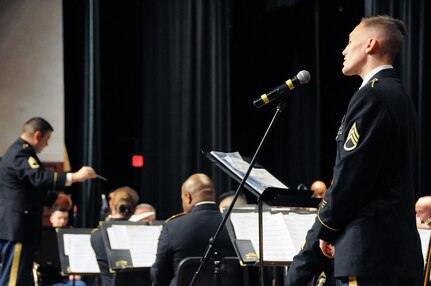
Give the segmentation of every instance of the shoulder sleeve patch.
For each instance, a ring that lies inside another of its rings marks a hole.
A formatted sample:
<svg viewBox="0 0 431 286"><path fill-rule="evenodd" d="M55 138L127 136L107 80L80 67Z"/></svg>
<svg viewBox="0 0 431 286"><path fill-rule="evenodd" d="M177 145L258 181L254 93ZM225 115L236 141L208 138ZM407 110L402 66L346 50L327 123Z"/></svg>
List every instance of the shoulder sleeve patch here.
<svg viewBox="0 0 431 286"><path fill-rule="evenodd" d="M356 121L351 128L348 134L348 136L344 144L344 150L348 152L354 150L357 146L360 136L357 130L356 123Z"/></svg>
<svg viewBox="0 0 431 286"><path fill-rule="evenodd" d="M28 161L30 168L35 169L39 168L40 167L37 161L34 157L30 156L28 160Z"/></svg>

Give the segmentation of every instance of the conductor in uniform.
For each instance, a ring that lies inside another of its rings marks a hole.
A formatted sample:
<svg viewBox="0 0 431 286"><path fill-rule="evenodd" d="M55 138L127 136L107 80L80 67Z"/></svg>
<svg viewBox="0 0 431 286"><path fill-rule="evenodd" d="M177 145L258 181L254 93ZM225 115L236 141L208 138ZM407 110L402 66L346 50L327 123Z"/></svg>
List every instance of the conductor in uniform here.
<svg viewBox="0 0 431 286"><path fill-rule="evenodd" d="M48 144L53 128L44 118L35 117L28 120L24 125L21 135L9 148L5 153L0 163L0 257L1 261L0 276L0 285L18 285L22 286L33 285L32 268L35 252L39 244L41 230L43 203L53 203L57 195L56 191L77 182L82 182L91 178L95 178L96 174L92 168L85 166L75 173L62 173L46 171L37 154L41 152Z"/></svg>
<svg viewBox="0 0 431 286"><path fill-rule="evenodd" d="M215 193L214 186L211 180L207 175L200 173L196 173L189 177L183 184L181 190L181 197L184 214L175 216L166 222L161 232L159 239L156 260L151 269L151 279L154 284L158 286L177 285L177 273L180 261L184 258L192 256L202 257L208 245L210 239L215 233L222 220L222 215L215 201ZM219 252L225 256L234 256L236 255L226 229L224 228L220 233L216 245Z"/></svg>
<svg viewBox="0 0 431 286"><path fill-rule="evenodd" d="M342 53L344 57L342 73L348 76L357 75L363 79L362 85L352 97L336 138L337 151L332 184L326 193L319 207L316 231L320 247L325 256L334 259L334 275L344 285L379 285L402 286L421 285L423 266L420 243L415 220L415 193L413 187L414 158L416 145L417 117L411 98L407 95L392 65L403 44L406 27L403 22L388 16L376 16L362 19L350 34L347 46Z"/></svg>

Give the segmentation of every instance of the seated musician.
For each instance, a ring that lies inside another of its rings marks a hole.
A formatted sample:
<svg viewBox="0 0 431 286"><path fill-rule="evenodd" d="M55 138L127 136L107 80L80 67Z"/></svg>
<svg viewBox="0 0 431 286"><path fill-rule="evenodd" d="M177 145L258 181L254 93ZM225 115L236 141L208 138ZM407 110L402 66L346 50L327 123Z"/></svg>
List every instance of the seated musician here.
<svg viewBox="0 0 431 286"><path fill-rule="evenodd" d="M119 221L129 220L133 213L139 200L139 197L135 190L126 186L117 189L109 194L109 206L111 213L107 219L110 221L118 220ZM99 267L101 272L100 275L102 283L102 286L109 286L113 285L113 273L110 272L108 259L100 227L92 231L91 238L91 244L94 250Z"/></svg>

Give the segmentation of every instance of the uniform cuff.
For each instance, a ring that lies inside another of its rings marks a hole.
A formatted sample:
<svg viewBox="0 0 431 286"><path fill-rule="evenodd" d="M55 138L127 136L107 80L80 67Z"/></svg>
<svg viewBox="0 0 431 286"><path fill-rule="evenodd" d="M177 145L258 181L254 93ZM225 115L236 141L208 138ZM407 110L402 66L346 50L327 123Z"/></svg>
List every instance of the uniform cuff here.
<svg viewBox="0 0 431 286"><path fill-rule="evenodd" d="M72 185L72 173L66 173L66 182L65 186L67 187Z"/></svg>

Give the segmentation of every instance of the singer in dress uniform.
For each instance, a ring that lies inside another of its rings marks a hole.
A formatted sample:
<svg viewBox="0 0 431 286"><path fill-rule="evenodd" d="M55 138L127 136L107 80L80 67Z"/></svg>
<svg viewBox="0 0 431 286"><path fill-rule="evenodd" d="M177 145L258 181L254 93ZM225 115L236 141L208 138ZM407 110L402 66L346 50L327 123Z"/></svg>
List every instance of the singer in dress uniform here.
<svg viewBox="0 0 431 286"><path fill-rule="evenodd" d="M359 75L363 80L361 87L352 97L336 138L337 146L336 161L333 174L333 183L325 194L318 211L318 219L317 236L320 240L320 247L325 256L334 259L335 277L344 285L368 285L407 286L420 285L423 278L423 263L420 241L416 226L414 206L416 199L413 183L414 160L416 143L417 117L411 98L407 95L391 63L401 48L406 29L404 23L388 16L377 16L363 19L350 34L347 46L343 52L344 59L343 70L344 75Z"/></svg>
<svg viewBox="0 0 431 286"><path fill-rule="evenodd" d="M34 117L26 122L20 137L7 150L0 163L0 255L2 267L0 269L0 285L18 285L22 286L33 285L32 270L34 255L40 240L43 204L53 204L57 196L56 192L75 182L80 182L97 176L91 167L84 167L76 173L62 173L46 171L37 154L43 150L47 145L53 130L52 126L45 120L39 117Z"/></svg>

